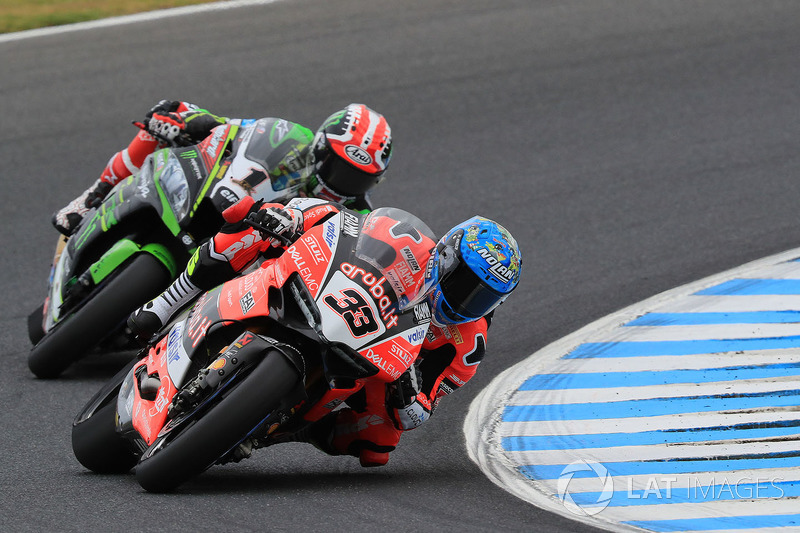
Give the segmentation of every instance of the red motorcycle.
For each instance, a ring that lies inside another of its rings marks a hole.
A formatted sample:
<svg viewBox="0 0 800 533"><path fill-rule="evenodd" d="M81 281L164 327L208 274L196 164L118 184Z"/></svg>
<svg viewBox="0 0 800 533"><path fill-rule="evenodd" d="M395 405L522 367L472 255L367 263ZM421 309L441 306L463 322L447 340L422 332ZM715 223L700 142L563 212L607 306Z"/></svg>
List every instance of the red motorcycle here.
<svg viewBox="0 0 800 533"><path fill-rule="evenodd" d="M305 233L278 258L201 296L160 338L102 388L79 413L73 424L72 440L74 455L86 468L101 473L126 472L135 466L136 479L145 490L157 492L169 491L213 465L238 460L249 450L285 441L329 413L362 388L385 387L407 370L417 357L429 323L429 310L425 301L425 273L436 240L431 230L417 218L400 209L382 208L365 215L344 210Z"/></svg>

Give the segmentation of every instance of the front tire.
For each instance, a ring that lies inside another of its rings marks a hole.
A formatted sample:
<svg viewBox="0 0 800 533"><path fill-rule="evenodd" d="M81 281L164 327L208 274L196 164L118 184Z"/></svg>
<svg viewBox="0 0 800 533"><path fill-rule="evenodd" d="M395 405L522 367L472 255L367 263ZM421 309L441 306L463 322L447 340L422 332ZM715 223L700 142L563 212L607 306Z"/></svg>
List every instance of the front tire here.
<svg viewBox="0 0 800 533"><path fill-rule="evenodd" d="M110 332L115 329L138 307L158 295L170 282L169 273L161 262L148 253L139 253L120 272L85 305L46 335L33 347L28 360L29 368L39 378L56 378L71 364L81 358Z"/></svg>
<svg viewBox="0 0 800 533"><path fill-rule="evenodd" d="M175 429L177 436L170 433L161 437L145 452L136 468L136 479L143 488L151 492L165 492L171 490L207 469L244 438L264 420L267 415L278 407L283 399L297 387L300 377L295 367L278 351L272 349L252 372L193 423L184 429Z"/></svg>
<svg viewBox="0 0 800 533"><path fill-rule="evenodd" d="M28 316L27 322L29 338L34 346L44 337L45 333L43 328L44 304L42 304Z"/></svg>
<svg viewBox="0 0 800 533"><path fill-rule="evenodd" d="M112 401L102 407L89 418L73 426L72 435L72 442L73 452L78 461L88 469L100 474L118 474L127 472L136 464L138 457L127 442L116 430L116 402Z"/></svg>

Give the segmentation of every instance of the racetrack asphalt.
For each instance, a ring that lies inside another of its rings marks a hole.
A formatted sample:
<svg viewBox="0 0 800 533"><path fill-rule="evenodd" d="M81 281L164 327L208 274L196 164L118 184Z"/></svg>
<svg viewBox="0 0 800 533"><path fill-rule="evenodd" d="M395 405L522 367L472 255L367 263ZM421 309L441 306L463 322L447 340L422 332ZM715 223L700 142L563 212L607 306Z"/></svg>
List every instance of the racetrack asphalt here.
<svg viewBox="0 0 800 533"><path fill-rule="evenodd" d="M542 347L603 316L671 288L797 246L800 154L796 150L800 35L800 5L790 0L594 1L466 0L358 1L289 0L277 3L0 43L0 155L3 165L0 339L5 360L0 378L0 426L5 450L0 465L0 516L5 530L120 531L133 528L250 531L256 530L413 531L458 528L468 531L589 531L593 528L538 509L494 486L468 458L461 427L470 402L493 377ZM355 100L382 111L394 129L395 153L387 179L373 195L376 205L395 205L418 214L440 233L476 212L503 223L523 248L523 281L518 291L498 311L490 332L489 354L469 385L444 401L429 424L405 436L386 468L365 470L348 458L328 458L307 445L286 445L258 452L251 461L210 470L173 496L143 494L131 477L95 476L84 471L71 456L68 428L75 413L121 362L117 358L90 357L53 382L34 380L27 369L26 315L41 302L56 234L49 224L50 214L91 184L108 158L136 133L130 124L161 98L185 99L231 117L281 116L315 128L329 113Z"/></svg>

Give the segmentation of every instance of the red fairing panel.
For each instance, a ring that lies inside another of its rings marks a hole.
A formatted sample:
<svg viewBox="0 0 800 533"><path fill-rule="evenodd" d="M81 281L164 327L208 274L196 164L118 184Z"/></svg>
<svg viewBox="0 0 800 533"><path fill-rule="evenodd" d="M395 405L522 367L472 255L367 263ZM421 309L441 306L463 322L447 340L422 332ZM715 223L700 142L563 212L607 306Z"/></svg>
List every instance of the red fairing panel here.
<svg viewBox="0 0 800 533"><path fill-rule="evenodd" d="M157 397L152 401L141 398L138 386L134 386L134 394L133 425L148 445L152 444L165 423L167 414L167 410L177 390L169 375L167 367L167 345L169 336L165 336L157 345L150 349L148 357L139 362L135 368L146 366L148 375L159 375L161 383Z"/></svg>

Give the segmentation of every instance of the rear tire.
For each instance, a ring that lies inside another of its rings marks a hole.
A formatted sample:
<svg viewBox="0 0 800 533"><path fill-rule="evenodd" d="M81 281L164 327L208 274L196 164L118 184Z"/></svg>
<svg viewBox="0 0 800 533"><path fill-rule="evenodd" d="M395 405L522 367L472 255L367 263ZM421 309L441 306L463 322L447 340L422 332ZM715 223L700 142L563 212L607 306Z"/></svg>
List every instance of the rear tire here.
<svg viewBox="0 0 800 533"><path fill-rule="evenodd" d="M143 488L151 492L165 492L171 490L205 470L246 437L266 416L280 405L281 400L294 390L300 379L297 369L279 352L271 350L249 375L245 376L241 382L192 424L179 431L177 435L169 434L159 439L145 452L136 468L136 479Z"/></svg>
<svg viewBox="0 0 800 533"><path fill-rule="evenodd" d="M71 364L84 356L108 334L119 326L134 310L159 294L170 282L169 274L163 264L149 253L140 253L117 273L115 277L85 305L46 335L33 347L28 360L29 368L38 378L56 378Z"/></svg>
<svg viewBox="0 0 800 533"><path fill-rule="evenodd" d="M88 469L100 474L116 474L128 472L137 462L138 457L131 449L129 444L116 430L116 402L110 401L87 419L73 425L72 436L73 453L79 462Z"/></svg>

